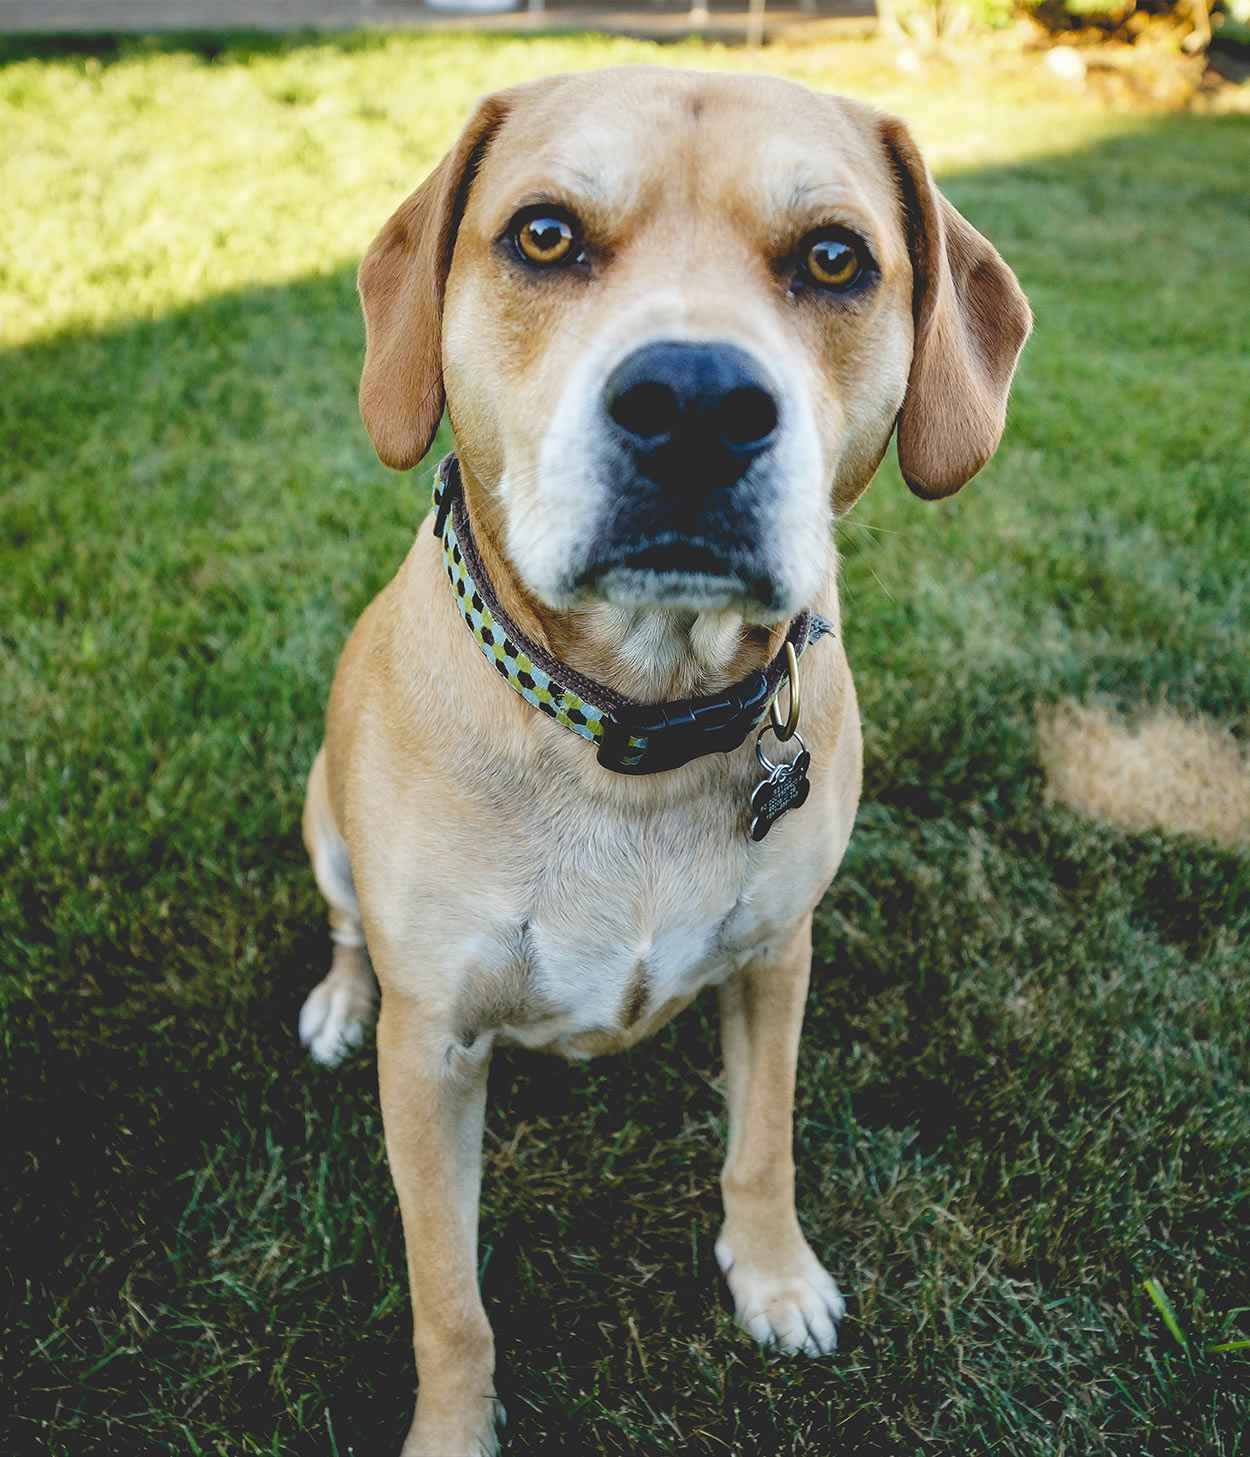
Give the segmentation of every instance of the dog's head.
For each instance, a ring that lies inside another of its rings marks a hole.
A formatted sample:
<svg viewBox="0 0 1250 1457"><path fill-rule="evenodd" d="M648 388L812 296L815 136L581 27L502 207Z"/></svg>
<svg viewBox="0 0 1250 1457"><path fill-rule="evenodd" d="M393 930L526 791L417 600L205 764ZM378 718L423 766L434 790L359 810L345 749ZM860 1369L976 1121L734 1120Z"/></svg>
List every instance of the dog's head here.
<svg viewBox="0 0 1250 1457"><path fill-rule="evenodd" d="M359 274L368 335L360 407L382 461L400 469L416 464L430 445L446 397L464 468L523 587L552 609L590 601L736 611L755 622L775 622L809 603L830 570L831 523L866 487L896 426L901 471L916 494L933 499L959 490L990 458L1002 432L1009 382L1031 322L1027 303L1005 262L938 192L904 125L865 107L774 78L710 75L640 67L547 79L484 98L445 160L392 217L369 250Z"/></svg>

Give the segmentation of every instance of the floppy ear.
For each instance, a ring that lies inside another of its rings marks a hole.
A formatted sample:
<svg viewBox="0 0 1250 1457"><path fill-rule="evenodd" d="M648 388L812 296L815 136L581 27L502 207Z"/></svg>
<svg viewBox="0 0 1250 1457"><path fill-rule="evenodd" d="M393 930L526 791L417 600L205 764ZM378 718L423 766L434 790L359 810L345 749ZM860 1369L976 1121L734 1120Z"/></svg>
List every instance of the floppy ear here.
<svg viewBox="0 0 1250 1457"><path fill-rule="evenodd" d="M913 272L914 349L906 395L897 422L897 451L902 474L913 492L924 499L942 498L959 490L987 463L997 446L1003 430L1009 388L1018 357L1032 326L1031 310L1014 274L995 250L938 191L905 125L887 117L882 126L901 195Z"/></svg>
<svg viewBox="0 0 1250 1457"><path fill-rule="evenodd" d="M381 461L394 469L407 469L418 464L436 433L444 405L441 347L442 314L446 280L458 230L474 174L494 134L511 107L512 97L502 92L482 99L452 149L416 191L397 209L367 250L359 271L358 286L366 323L366 354L359 394L360 410Z"/></svg>

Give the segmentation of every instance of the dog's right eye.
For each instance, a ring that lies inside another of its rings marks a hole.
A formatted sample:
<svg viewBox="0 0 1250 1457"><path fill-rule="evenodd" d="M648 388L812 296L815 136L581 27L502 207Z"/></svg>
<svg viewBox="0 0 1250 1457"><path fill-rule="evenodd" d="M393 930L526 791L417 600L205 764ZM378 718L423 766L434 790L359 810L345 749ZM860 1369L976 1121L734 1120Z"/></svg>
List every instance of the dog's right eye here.
<svg viewBox="0 0 1250 1457"><path fill-rule="evenodd" d="M544 210L521 215L510 225L509 236L515 253L521 262L533 267L548 268L579 261L582 255L578 232L572 219L562 213Z"/></svg>
<svg viewBox="0 0 1250 1457"><path fill-rule="evenodd" d="M802 284L827 293L842 294L854 292L873 270L874 266L863 242L854 235L841 229L830 228L809 234L799 246L797 277Z"/></svg>

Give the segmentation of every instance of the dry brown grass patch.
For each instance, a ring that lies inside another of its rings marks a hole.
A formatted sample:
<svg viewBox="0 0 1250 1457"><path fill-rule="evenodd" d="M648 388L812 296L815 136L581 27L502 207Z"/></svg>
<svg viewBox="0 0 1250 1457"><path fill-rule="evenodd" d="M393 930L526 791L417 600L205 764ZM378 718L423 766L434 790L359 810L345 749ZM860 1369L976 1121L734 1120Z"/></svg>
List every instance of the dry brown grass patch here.
<svg viewBox="0 0 1250 1457"><path fill-rule="evenodd" d="M1069 701L1044 711L1039 718L1039 737L1048 780L1047 797L1098 820L1133 831L1156 830L1195 835L1228 845L1250 844L1250 757L1226 727L1199 717L1186 716L1165 707L1127 725L1105 710Z"/></svg>

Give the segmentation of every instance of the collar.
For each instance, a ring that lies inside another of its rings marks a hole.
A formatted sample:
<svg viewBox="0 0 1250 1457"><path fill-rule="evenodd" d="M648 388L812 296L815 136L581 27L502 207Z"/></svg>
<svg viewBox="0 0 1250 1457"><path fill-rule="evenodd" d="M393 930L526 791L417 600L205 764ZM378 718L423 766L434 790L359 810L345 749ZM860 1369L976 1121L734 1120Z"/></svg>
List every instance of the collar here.
<svg viewBox="0 0 1250 1457"><path fill-rule="evenodd" d="M598 747L598 762L612 772L634 775L668 771L707 754L735 750L765 718L786 671L786 644L765 669L756 671L714 696L655 704L641 704L589 679L559 661L520 630L501 607L473 542L457 457L450 453L439 466L434 491L434 534L441 539L444 564L459 609L481 651L513 689L531 705ZM791 621L785 638L797 654L833 629L828 620L804 610Z"/></svg>

